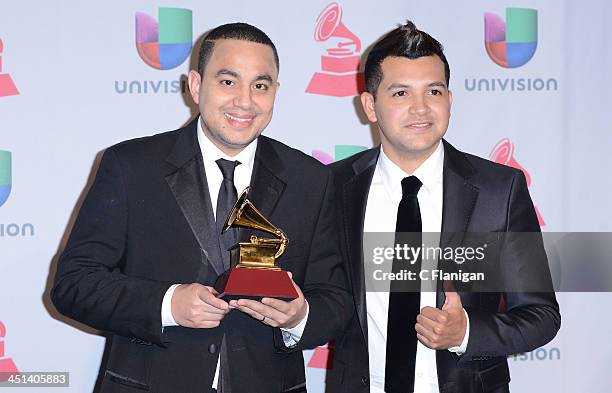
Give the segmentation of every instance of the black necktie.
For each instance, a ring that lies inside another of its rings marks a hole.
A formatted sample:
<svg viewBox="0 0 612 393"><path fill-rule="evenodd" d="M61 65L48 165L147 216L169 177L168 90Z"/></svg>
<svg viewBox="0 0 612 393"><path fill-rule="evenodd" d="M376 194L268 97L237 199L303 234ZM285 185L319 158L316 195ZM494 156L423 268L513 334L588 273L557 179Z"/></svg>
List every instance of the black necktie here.
<svg viewBox="0 0 612 393"><path fill-rule="evenodd" d="M237 239L237 229L233 228L222 234L223 227L232 208L237 200L237 191L234 185L234 173L236 166L241 163L238 161L230 161L220 158L216 162L223 176L223 180L219 190L216 209L216 226L224 265L225 269L229 269L230 265L228 249L236 243Z"/></svg>
<svg viewBox="0 0 612 393"><path fill-rule="evenodd" d="M414 382L417 342L415 327L416 318L420 311L420 282L418 278L421 267L421 258L417 258L412 264L407 260L395 258L392 267L392 272L399 272L403 270L414 272L416 281L392 281L390 286L386 351L385 384L385 393L412 393L414 389ZM404 243L409 247L421 247L422 239L422 227L420 209L417 194L422 184L414 175L402 179L402 198L399 204L397 213L395 242L403 247Z"/></svg>

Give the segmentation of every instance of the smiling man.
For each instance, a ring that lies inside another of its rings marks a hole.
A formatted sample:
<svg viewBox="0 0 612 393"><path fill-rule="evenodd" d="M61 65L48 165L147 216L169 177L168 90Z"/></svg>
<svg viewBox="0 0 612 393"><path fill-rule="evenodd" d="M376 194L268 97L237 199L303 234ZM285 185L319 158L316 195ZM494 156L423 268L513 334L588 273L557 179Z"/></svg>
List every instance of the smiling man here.
<svg viewBox="0 0 612 393"><path fill-rule="evenodd" d="M450 69L440 43L410 22L388 33L372 47L365 65L366 92L361 95L361 102L369 120L377 124L381 145L333 164L343 248L356 313L344 337L336 343L335 364L328 376L329 392L363 393L507 392L510 379L506 356L532 350L550 341L559 329L560 316L547 265L535 266L529 258L516 258L527 252L537 254L544 249L526 250L509 243L499 259L506 261L499 272L503 284L530 282L534 271L540 271L542 292L493 292L481 293L457 292L450 282L436 283L437 290L422 290L428 286L416 280L416 288L392 282L386 291L367 291L367 287L378 289L365 274L372 261L364 257L363 245L368 244L367 233L380 232L394 233L395 239L404 239L412 247L422 248L423 232L458 234L459 240L467 232L539 232L539 226L523 173L459 151L443 139L449 125L452 97L449 87ZM413 277L423 277L420 258L415 259ZM391 273L402 272L400 257L392 261Z"/></svg>
<svg viewBox="0 0 612 393"><path fill-rule="evenodd" d="M58 310L71 318L112 334L110 352L101 377L101 392L125 392L180 393L218 391L226 393L302 392L306 391L302 349L319 346L340 333L351 318L351 310L335 227L331 170L310 157L260 134L271 121L278 84L279 61L275 46L265 33L249 24L235 23L217 27L206 35L199 53L198 70L190 71L188 79L191 94L201 113L184 128L118 144L106 150L95 180L85 200L66 247L59 260L52 298ZM212 287L219 275L229 268L229 248L243 235L232 230L220 233L239 192L250 186L249 198L263 215L286 233L291 242L278 265L291 273L299 298L289 302L268 298L259 301L244 299L225 302Z"/></svg>

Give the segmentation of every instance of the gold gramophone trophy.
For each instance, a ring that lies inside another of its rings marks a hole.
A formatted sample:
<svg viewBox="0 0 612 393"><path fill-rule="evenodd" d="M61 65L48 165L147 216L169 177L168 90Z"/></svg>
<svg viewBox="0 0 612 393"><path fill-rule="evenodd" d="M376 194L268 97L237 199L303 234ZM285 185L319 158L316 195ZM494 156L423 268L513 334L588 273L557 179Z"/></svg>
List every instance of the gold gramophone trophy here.
<svg viewBox="0 0 612 393"><path fill-rule="evenodd" d="M248 188L242 192L225 223L223 232L233 227L241 227L254 229L273 234L277 238L261 238L251 234L249 242L239 242L230 248L230 269L222 274L217 280L214 287L220 295L219 297L227 300L245 298L255 299L259 300L264 297L271 297L289 301L299 297L287 272L277 266L276 261L284 252L288 243L288 239L284 232L272 224L259 212L248 198Z"/></svg>

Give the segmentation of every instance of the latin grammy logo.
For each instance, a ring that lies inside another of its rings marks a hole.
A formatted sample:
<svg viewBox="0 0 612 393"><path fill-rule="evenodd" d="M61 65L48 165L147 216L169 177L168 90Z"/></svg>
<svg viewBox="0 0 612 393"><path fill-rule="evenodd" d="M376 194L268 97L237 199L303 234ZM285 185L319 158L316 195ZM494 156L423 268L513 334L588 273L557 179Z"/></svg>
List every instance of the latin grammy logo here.
<svg viewBox="0 0 612 393"><path fill-rule="evenodd" d="M11 374L20 374L15 364L11 358L5 357L5 346L4 337L6 337L6 328L4 324L0 320L0 382L4 382L8 380Z"/></svg>
<svg viewBox="0 0 612 393"><path fill-rule="evenodd" d="M339 39L336 46L325 49L327 53L321 56L321 72L315 72L306 89L307 93L339 97L354 96L365 90L365 85L363 73L358 71L360 58L361 40L342 23L342 10L336 2L330 4L318 15L314 36L316 42L324 42L333 37Z"/></svg>
<svg viewBox="0 0 612 393"><path fill-rule="evenodd" d="M19 93L12 79L9 74L2 74L2 61L3 43L1 38L0 40L0 97L18 95Z"/></svg>
<svg viewBox="0 0 612 393"><path fill-rule="evenodd" d="M326 344L327 345L320 346L314 349L313 354L307 365L308 368L329 369L333 369L333 361L335 349L335 342L333 340Z"/></svg>
<svg viewBox="0 0 612 393"><path fill-rule="evenodd" d="M507 138L503 138L495 145L490 154L490 159L495 162L501 164L517 169L521 170L526 178L527 186L530 187L531 183L531 178L527 170L520 165L514 158L514 144ZM540 226L544 226L545 222L536 206L535 208L536 213Z"/></svg>

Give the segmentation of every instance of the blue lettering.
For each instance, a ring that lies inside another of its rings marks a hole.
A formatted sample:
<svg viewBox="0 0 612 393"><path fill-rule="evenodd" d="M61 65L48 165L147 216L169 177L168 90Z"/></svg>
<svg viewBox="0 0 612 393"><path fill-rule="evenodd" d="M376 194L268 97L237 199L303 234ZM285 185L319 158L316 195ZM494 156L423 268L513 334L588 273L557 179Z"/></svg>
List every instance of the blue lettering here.
<svg viewBox="0 0 612 393"><path fill-rule="evenodd" d="M130 94L134 94L134 86L137 88L138 92L138 94L141 94L141 85L139 81L131 81L129 85L129 90Z"/></svg>
<svg viewBox="0 0 612 393"><path fill-rule="evenodd" d="M119 81L115 81L115 90L118 94L122 94L126 92L127 88L127 83L126 81L122 81L123 87L122 89L119 89L118 84L119 86Z"/></svg>

